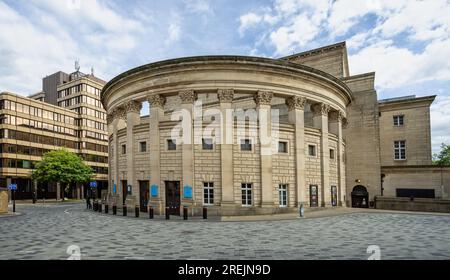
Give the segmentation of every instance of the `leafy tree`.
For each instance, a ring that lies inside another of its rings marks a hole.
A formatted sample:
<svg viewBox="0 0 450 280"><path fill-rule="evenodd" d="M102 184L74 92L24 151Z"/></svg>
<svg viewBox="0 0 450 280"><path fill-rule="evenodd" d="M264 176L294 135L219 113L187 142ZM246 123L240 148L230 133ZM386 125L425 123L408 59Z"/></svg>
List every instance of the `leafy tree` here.
<svg viewBox="0 0 450 280"><path fill-rule="evenodd" d="M62 190L62 186L66 186L65 190L68 190L70 183L86 183L91 181L93 170L83 162L82 158L75 154L63 148L59 150L55 150L45 153L41 161L36 164L35 169L32 174L32 179L42 183L59 183Z"/></svg>
<svg viewBox="0 0 450 280"><path fill-rule="evenodd" d="M434 158L433 164L441 166L449 166L450 164L450 146L443 143L442 142L441 149L441 150L439 154L436 154L433 156Z"/></svg>

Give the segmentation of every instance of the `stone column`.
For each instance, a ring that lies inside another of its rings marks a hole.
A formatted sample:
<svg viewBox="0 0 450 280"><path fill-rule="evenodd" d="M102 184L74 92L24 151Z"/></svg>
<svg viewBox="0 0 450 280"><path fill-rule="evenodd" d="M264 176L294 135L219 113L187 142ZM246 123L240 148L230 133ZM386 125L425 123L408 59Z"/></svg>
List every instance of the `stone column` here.
<svg viewBox="0 0 450 280"><path fill-rule="evenodd" d="M235 204L234 191L233 148L233 137L234 121L232 113L231 115L232 104L234 93L234 89L219 89L217 94L220 104L221 118L221 137L220 141L221 161L221 180L222 192L221 205L223 206Z"/></svg>
<svg viewBox="0 0 450 280"><path fill-rule="evenodd" d="M338 138L337 155L338 181L338 205L342 207L343 201L343 192L345 192L345 167L343 161L344 153L343 142L342 125L344 117L344 113L340 111L333 111L330 115L330 131L335 134Z"/></svg>
<svg viewBox="0 0 450 280"><path fill-rule="evenodd" d="M134 163L134 155L135 149L134 136L133 132L134 126L140 123L140 111L142 107L141 102L135 101L131 101L125 104L127 130L126 147L127 169L127 184L131 185L132 195L138 202L139 194L139 187L136 180L135 176Z"/></svg>
<svg viewBox="0 0 450 280"><path fill-rule="evenodd" d="M62 184L58 183L56 185L56 199L57 201L61 199L61 185Z"/></svg>
<svg viewBox="0 0 450 280"><path fill-rule="evenodd" d="M322 103L315 103L311 108L314 114L313 121L315 127L321 130L320 152L321 172L321 189L320 194L321 202L321 206L325 208L325 192L330 188L329 177L330 173L329 158L329 143L328 139L329 135L328 128L328 114L330 110L330 106L326 104Z"/></svg>
<svg viewBox="0 0 450 280"><path fill-rule="evenodd" d="M119 160L120 150L118 138L118 132L120 124L126 119L126 114L125 110L121 107L120 107L113 110L112 115L113 120L111 125L112 127L112 133L113 137L112 142L112 151L113 159L112 159L114 170L112 178L111 187L111 193L113 193L114 184L116 185L116 189L117 193L116 194L119 198L118 203L121 205L123 197L122 186L120 182L119 172Z"/></svg>
<svg viewBox="0 0 450 280"><path fill-rule="evenodd" d="M294 124L295 132L295 151L296 173L296 187L297 207L299 207L302 203L305 207L307 204L306 191L306 186L305 151L304 112L304 107L306 103L306 98L298 96L293 96L286 100L286 103L288 107L288 113L289 123Z"/></svg>
<svg viewBox="0 0 450 280"><path fill-rule="evenodd" d="M261 169L261 181L262 207L274 207L273 194L272 167L272 140L271 133L272 135L271 110L271 101L274 93L265 91L260 91L255 95L254 99L257 106L259 125L259 137Z"/></svg>
<svg viewBox="0 0 450 280"><path fill-rule="evenodd" d="M159 95L148 95L148 100L150 107L150 124L149 141L150 163L150 188L155 184L158 188L158 198L152 198L150 192L150 203L155 209L159 209L162 201L161 192L162 185L161 184L161 176L160 174L161 170L160 153L161 155L160 146L160 133L159 124L164 115L164 107L166 100L163 96Z"/></svg>
<svg viewBox="0 0 450 280"><path fill-rule="evenodd" d="M190 123L189 127L183 127L183 137L185 140L182 144L182 179L183 181L181 187L181 202L193 204L195 202L194 179L194 154L193 147L194 149L193 136L193 109L194 103L197 97L194 90L185 90L179 92L179 97L181 100L181 109L188 113L189 113ZM183 193L186 186L191 187L193 196L192 200L188 200L184 199ZM185 117L185 114L182 115Z"/></svg>

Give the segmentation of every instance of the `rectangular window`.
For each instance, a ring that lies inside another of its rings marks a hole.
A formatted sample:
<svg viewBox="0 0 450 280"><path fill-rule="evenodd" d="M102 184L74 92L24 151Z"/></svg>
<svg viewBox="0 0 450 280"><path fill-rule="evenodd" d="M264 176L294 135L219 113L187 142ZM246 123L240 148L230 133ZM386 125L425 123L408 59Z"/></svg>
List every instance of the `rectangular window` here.
<svg viewBox="0 0 450 280"><path fill-rule="evenodd" d="M400 141L394 141L394 159L397 160L406 160L406 141L402 140Z"/></svg>
<svg viewBox="0 0 450 280"><path fill-rule="evenodd" d="M213 150L213 140L210 138L203 138L202 141L202 149L205 150Z"/></svg>
<svg viewBox="0 0 450 280"><path fill-rule="evenodd" d="M288 143L286 142L281 141L279 142L278 143L278 152L281 153L288 153Z"/></svg>
<svg viewBox="0 0 450 280"><path fill-rule="evenodd" d="M241 184L242 198L242 206L251 206L252 204L252 184L244 183Z"/></svg>
<svg viewBox="0 0 450 280"><path fill-rule="evenodd" d="M126 154L126 145L124 144L120 147L122 147L122 154Z"/></svg>
<svg viewBox="0 0 450 280"><path fill-rule="evenodd" d="M308 145L308 152L309 156L316 156L316 146L312 145Z"/></svg>
<svg viewBox="0 0 450 280"><path fill-rule="evenodd" d="M393 117L394 126L403 126L404 124L404 116L402 115L398 115Z"/></svg>
<svg viewBox="0 0 450 280"><path fill-rule="evenodd" d="M249 139L241 139L241 151L252 151L252 147L251 140Z"/></svg>
<svg viewBox="0 0 450 280"><path fill-rule="evenodd" d="M279 206L282 207L287 207L287 191L288 185L286 184L279 184L279 190L278 188L279 196Z"/></svg>
<svg viewBox="0 0 450 280"><path fill-rule="evenodd" d="M167 142L168 151L169 150L176 150L176 141L172 139L168 139Z"/></svg>
<svg viewBox="0 0 450 280"><path fill-rule="evenodd" d="M335 158L335 153L334 149L330 149L330 159L334 160Z"/></svg>
<svg viewBox="0 0 450 280"><path fill-rule="evenodd" d="M214 183L212 182L204 182L204 205L213 205L214 203Z"/></svg>
<svg viewBox="0 0 450 280"><path fill-rule="evenodd" d="M148 143L144 142L140 142L140 152L146 152L147 150L147 146L146 144Z"/></svg>

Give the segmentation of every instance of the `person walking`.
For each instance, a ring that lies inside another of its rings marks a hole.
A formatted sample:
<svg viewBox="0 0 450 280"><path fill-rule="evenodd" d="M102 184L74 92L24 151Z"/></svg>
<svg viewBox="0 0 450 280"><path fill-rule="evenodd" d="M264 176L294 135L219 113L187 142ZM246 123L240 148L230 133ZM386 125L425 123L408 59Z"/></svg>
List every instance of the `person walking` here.
<svg viewBox="0 0 450 280"><path fill-rule="evenodd" d="M92 207L91 202L89 194L86 199L87 206L86 204L87 208L87 209L91 209Z"/></svg>

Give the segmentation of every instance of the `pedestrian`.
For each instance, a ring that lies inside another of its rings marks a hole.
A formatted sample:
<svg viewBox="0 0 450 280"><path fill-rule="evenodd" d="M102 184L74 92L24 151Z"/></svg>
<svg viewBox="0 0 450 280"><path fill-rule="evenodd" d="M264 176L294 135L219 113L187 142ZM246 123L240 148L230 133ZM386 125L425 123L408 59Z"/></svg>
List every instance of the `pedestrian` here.
<svg viewBox="0 0 450 280"><path fill-rule="evenodd" d="M87 206L86 204L87 208L87 209L91 209L92 207L90 199L90 198L89 194L86 199Z"/></svg>
<svg viewBox="0 0 450 280"><path fill-rule="evenodd" d="M35 204L37 199L36 191L33 191L32 196L33 204Z"/></svg>

